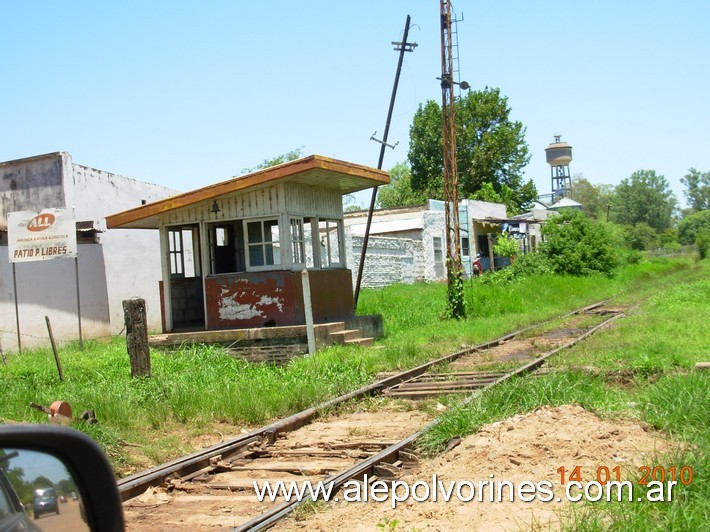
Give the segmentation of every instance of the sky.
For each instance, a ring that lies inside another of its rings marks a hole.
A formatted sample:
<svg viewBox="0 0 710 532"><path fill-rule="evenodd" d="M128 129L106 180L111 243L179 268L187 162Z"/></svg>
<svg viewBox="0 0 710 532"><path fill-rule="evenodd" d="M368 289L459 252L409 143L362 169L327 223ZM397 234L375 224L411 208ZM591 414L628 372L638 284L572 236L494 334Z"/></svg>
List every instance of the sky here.
<svg viewBox="0 0 710 532"><path fill-rule="evenodd" d="M390 42L401 40L407 14L413 18L409 39L419 46L406 55L389 136L396 149L386 151L384 170L407 159L410 123L419 104L429 100L441 101L439 3L435 0L281 1L173 0L84 2L74 1L1 0L0 63L0 162L56 151L68 151L76 163L185 191L227 179L264 160L294 149L376 167L380 148L370 137L382 138L398 57ZM556 134L573 147L572 175L581 174L594 184L617 184L637 170L654 170L665 177L684 206L682 178L691 167L710 172L707 128L710 123L710 4L707 0L643 1L531 2L527 0L452 1L458 20L460 78L476 89L498 87L512 109L511 118L523 122L532 158L524 174L535 181L539 194L550 193L550 171L543 152ZM370 193L359 193L356 200L364 206Z"/></svg>

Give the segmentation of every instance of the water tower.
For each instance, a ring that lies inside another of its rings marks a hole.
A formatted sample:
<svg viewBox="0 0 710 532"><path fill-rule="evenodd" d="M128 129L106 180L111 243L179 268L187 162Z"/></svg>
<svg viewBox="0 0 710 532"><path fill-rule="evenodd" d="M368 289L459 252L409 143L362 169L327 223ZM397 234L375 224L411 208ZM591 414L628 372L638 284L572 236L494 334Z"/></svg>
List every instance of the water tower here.
<svg viewBox="0 0 710 532"><path fill-rule="evenodd" d="M560 141L562 135L554 135L555 141L548 146L545 150L547 163L551 166L551 177L552 193L553 199L561 196L565 197L567 192L571 187L571 177L569 165L572 159L572 147L565 142Z"/></svg>

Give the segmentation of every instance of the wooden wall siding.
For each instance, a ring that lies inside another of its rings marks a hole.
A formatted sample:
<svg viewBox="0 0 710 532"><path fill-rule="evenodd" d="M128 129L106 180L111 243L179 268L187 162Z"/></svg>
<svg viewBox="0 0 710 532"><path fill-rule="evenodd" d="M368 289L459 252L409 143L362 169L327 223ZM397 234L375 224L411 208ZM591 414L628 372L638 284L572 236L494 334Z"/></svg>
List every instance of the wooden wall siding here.
<svg viewBox="0 0 710 532"><path fill-rule="evenodd" d="M192 206L165 213L162 219L163 225L174 225L268 216L274 216L286 212L290 215L318 216L320 218L330 218L341 219L343 215L342 196L339 192L322 188L290 183L285 183L250 191L246 193L222 197L216 200L220 208L220 213L212 213L213 200Z"/></svg>
<svg viewBox="0 0 710 532"><path fill-rule="evenodd" d="M284 183L285 188L286 210L289 214L296 215L304 215L309 216L316 215L320 218L334 218L341 219L343 215L342 204L342 196L340 192L322 188L314 187L291 183Z"/></svg>
<svg viewBox="0 0 710 532"><path fill-rule="evenodd" d="M163 218L163 224L168 225L175 225L200 222L198 221L212 222L220 220L239 219L266 216L274 216L279 214L282 201L283 192L281 184L270 187L266 187L241 194L222 197L216 200L220 208L220 213L212 213L213 200L190 207L166 213Z"/></svg>

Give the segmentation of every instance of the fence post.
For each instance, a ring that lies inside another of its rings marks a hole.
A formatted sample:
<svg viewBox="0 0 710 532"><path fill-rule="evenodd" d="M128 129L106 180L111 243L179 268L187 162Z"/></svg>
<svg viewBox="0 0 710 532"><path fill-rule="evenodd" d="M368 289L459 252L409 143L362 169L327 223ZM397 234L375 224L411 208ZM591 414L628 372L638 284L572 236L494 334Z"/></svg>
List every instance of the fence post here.
<svg viewBox="0 0 710 532"><path fill-rule="evenodd" d="M310 289L309 274L306 268L301 272L302 276L302 283L305 319L309 354L314 354L316 350L313 318L311 296Z"/></svg>
<svg viewBox="0 0 710 532"><path fill-rule="evenodd" d="M140 298L133 298L122 301L126 328L127 350L129 355L131 368L131 375L133 378L141 376L150 377L151 372L150 363L150 353L148 343L146 312L145 300Z"/></svg>

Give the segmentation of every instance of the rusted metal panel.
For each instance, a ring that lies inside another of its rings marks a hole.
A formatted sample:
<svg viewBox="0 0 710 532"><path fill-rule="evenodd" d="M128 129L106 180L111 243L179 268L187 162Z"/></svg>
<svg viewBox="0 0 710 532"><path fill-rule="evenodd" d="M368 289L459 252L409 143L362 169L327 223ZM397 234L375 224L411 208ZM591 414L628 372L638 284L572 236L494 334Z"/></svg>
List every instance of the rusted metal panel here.
<svg viewBox="0 0 710 532"><path fill-rule="evenodd" d="M302 298L295 288L293 271L276 271L274 272L244 273L227 274L207 278L205 282L207 300L208 322L211 329L293 325L301 323L303 319L298 310L302 305Z"/></svg>
<svg viewBox="0 0 710 532"><path fill-rule="evenodd" d="M211 329L248 328L252 327L298 325L305 323L300 272L284 271L275 272L239 273L208 277L205 282L207 301L208 322ZM331 270L310 270L314 322L321 323L353 317L353 307L351 272L347 269L335 269Z"/></svg>
<svg viewBox="0 0 710 532"><path fill-rule="evenodd" d="M325 270L309 270L310 285L314 322L319 323L349 318L353 316L352 272L348 269L340 268ZM296 290L301 290L300 279ZM302 309L302 297L298 299Z"/></svg>

